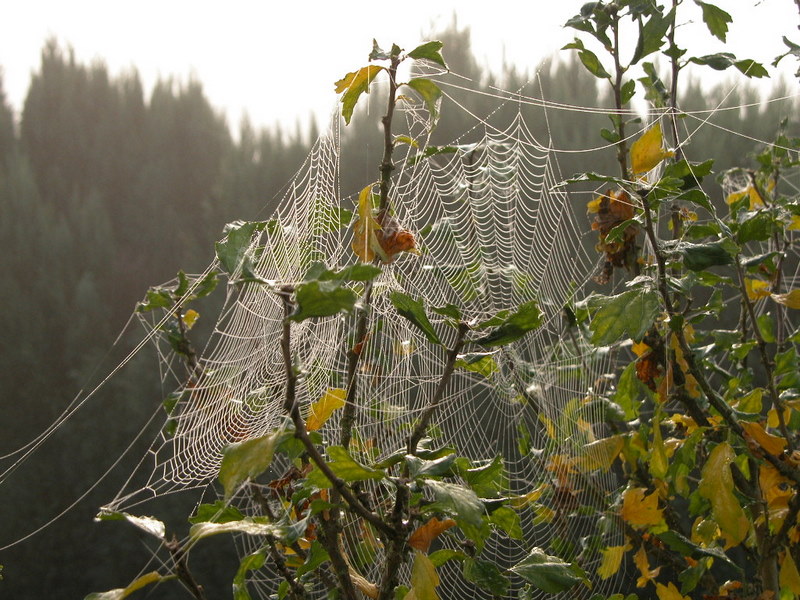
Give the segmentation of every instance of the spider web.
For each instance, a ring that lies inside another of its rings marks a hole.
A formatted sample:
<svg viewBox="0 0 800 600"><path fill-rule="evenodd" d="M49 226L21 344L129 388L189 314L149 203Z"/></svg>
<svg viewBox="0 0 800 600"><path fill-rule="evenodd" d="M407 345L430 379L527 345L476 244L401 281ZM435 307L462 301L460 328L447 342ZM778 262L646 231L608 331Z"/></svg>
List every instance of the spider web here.
<svg viewBox="0 0 800 600"><path fill-rule="evenodd" d="M596 517L568 517L580 501L604 502L606 490L615 486L610 474L574 479L568 462L600 433L603 416L590 391L600 374L609 372L611 361L608 351L593 349L569 331L563 311L591 280L599 261L573 215L582 213L561 186L562 178L551 148L536 141L519 115L502 131L481 120L482 139L474 144L454 144L445 151L420 161L416 147L398 145L397 171L390 194L391 209L402 225L415 233L421 255L403 254L376 278L369 307L368 338L360 357L353 455L366 465L401 447L438 386L446 359L446 349L431 344L389 301L389 292L398 291L423 300L434 327L448 348L455 342L456 330L429 307L457 306L466 322L480 323L535 299L544 316L542 325L521 339L492 353L485 374L457 368L429 428L437 445L448 445L477 464L502 456L511 494L542 496L522 511L520 539L493 532L482 555L508 568L520 560L535 546L545 547L556 538L566 545L596 533ZM285 377L280 345L284 309L273 285L229 283L224 308L201 360L204 376L178 389L180 399L171 416L174 433L157 439L140 468L151 470L146 486L122 489L106 510L128 510L153 497L188 488L207 488L219 473L222 449L228 444L264 436L284 423ZM276 285L300 282L315 262L337 269L358 262L351 248L352 226L341 222L342 209L352 209L354 198L342 198L339 191L340 137L338 114L329 132L318 140L300 172L295 176L276 214L253 238L245 255L252 259L253 276ZM292 324L292 349L303 370L296 397L303 411L329 389L346 387L348 349L352 347L357 314L339 315ZM368 579L377 580L381 544L368 544L357 523L349 523L345 533L346 551ZM455 598L481 594L447 564L440 569L446 595ZM426 114L408 105L403 113L410 136L424 140L429 134ZM262 598L274 593L281 579L267 567L251 575L251 583ZM250 493L242 492L232 501L246 514L263 514ZM161 350L165 372L186 380L174 354ZM260 540L245 535L238 541L244 554L259 549ZM339 410L321 431L330 439L337 439ZM385 497L389 491L374 483L369 491L374 499ZM289 466L276 461L270 471L275 479ZM620 542L621 531L611 530L605 543ZM149 321L146 326L156 331L160 323ZM585 588L586 597L599 591Z"/></svg>

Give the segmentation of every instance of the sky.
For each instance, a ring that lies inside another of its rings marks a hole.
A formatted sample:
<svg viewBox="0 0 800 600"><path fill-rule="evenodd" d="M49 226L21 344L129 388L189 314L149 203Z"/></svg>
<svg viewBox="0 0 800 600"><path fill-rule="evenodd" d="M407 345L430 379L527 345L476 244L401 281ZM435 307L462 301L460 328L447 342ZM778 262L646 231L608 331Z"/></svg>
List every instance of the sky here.
<svg viewBox="0 0 800 600"><path fill-rule="evenodd" d="M202 0L141 0L134 2L103 0L3 0L7 3L0 24L0 63L7 100L18 114L32 74L38 67L44 41L53 36L63 47L72 46L79 61L103 60L114 75L136 67L148 92L159 78L173 77L181 82L193 78L201 82L212 105L225 112L234 130L245 112L257 127L279 122L288 129L313 114L323 123L336 104L333 82L365 63L375 37L383 48L395 43L408 50L457 19L458 25L471 27L474 53L479 62L497 70L505 60L527 70L572 40L573 32L561 25L578 11L584 0L495 0L476 2L449 0L409 0L389 2L355 0L323 1L295 0L233 0L209 2ZM730 52L768 64L784 50L781 35L800 43L798 8L794 0L714 0L735 17L728 35ZM689 22L679 31L678 44L711 37ZM722 43L712 41L692 46L698 54L723 51ZM689 12L699 22L701 12L687 0ZM792 74L797 65L785 58L785 73ZM444 48L445 58L459 49Z"/></svg>

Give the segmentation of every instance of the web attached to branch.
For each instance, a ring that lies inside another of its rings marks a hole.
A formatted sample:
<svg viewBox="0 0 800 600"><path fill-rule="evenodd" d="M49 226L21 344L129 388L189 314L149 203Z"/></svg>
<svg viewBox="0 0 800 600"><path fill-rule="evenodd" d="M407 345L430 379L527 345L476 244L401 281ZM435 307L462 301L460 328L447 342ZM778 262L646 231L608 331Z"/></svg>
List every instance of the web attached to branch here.
<svg viewBox="0 0 800 600"><path fill-rule="evenodd" d="M604 545L621 544L621 530L598 531L596 517L571 517L577 504L600 504L614 484L610 474L577 474L571 463L602 431L602 407L591 394L601 374L611 371L610 353L592 348L576 334L563 310L584 292L599 264L596 252L587 252L586 226L578 225L574 215L583 213L559 184L562 180L550 148L534 139L520 116L504 131L484 124L480 142L453 146L422 160L411 145L396 159L397 171L390 195L391 210L402 225L415 233L420 255L401 254L376 278L368 311L368 338L361 351L353 455L367 465L402 447L439 383L446 360L446 350L432 344L392 304L388 295L395 290L424 301L432 324L448 348L454 344L456 330L430 307L457 306L466 322L479 323L534 300L544 314L542 325L521 339L488 355L483 372L457 368L428 430L437 445L448 445L477 464L502 455L511 493L523 497L519 534L493 533L484 552L499 565L511 567L535 547L561 545L577 555L581 538L605 534ZM150 471L146 486L126 486L105 509L130 510L151 498L190 488L207 488L218 475L224 446L266 435L284 423L285 377L280 345L284 314L275 286L300 282L315 262L337 269L358 262L351 246L353 229L343 210L353 211L354 199L339 196L340 136L336 125L316 145L289 188L279 211L253 237L245 255L254 279L273 283L245 282L234 272L215 332L201 358L202 377L185 377L170 418L171 430L155 442L140 468ZM329 389L346 387L347 353L353 344L357 314L342 314L292 324L292 350L302 371L297 397L303 411ZM344 534L348 556L367 579L379 578L374 569L383 550L356 522ZM460 566L443 566L441 572L449 597L473 597L480 593L459 574ZM281 580L266 567L252 574L254 588L263 598L274 592ZM244 490L232 500L244 514L263 514L256 499ZM425 123L412 108L404 114L412 136L425 137ZM162 351L164 374L182 370L174 354ZM366 490L378 505L388 494L378 483ZM322 432L337 441L338 410ZM239 542L244 553L257 549L259 540L245 535ZM289 465L273 464L276 479ZM599 591L584 589L586 597Z"/></svg>

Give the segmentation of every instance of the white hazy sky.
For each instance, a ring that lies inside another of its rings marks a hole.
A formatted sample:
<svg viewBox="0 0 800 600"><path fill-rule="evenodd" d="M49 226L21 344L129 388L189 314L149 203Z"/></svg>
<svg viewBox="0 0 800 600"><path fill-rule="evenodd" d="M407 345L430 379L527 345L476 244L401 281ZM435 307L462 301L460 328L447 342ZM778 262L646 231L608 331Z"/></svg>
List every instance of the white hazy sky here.
<svg viewBox="0 0 800 600"><path fill-rule="evenodd" d="M195 78L201 81L212 105L226 111L230 124L236 126L244 112L259 126L279 121L290 127L314 113L325 119L336 102L332 82L365 63L374 36L384 48L395 42L408 50L451 22L455 11L459 25L471 27L474 52L481 63L497 68L504 58L526 70L573 39L572 30L562 28L563 23L577 12L585 0L423 0L385 1L233 0L209 2L202 0L141 0L137 2L105 0L6 0L0 25L0 61L7 98L15 110L20 111L32 72L38 68L41 50L47 37L55 37L62 45L71 44L79 61L103 60L114 75L133 66L139 71L148 92L158 77ZM798 10L795 0L715 0L735 18L729 33L730 51L768 64L783 51L782 35L800 43ZM706 39L710 36L688 25L682 29L677 43L691 46L697 54L723 51L722 43L708 42L699 47L689 38ZM687 0L688 14L700 21L700 11ZM785 58L785 72L792 73L797 66ZM459 49L444 48L445 58Z"/></svg>

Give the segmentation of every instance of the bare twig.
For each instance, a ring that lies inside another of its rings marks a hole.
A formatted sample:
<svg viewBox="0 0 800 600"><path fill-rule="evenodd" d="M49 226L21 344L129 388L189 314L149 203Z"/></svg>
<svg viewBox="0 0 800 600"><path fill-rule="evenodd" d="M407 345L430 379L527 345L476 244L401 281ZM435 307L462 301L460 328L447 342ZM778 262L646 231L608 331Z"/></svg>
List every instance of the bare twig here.
<svg viewBox="0 0 800 600"><path fill-rule="evenodd" d="M430 420L440 404L455 368L455 363L463 345L466 334L470 329L468 325L464 323L460 323L458 329L458 333L456 341L452 349L448 351L446 364L438 385L431 400L419 419L408 441L407 448L408 454L412 455L416 454L418 444L425 434Z"/></svg>
<svg viewBox="0 0 800 600"><path fill-rule="evenodd" d="M198 584L190 570L186 559L187 555L187 549L182 546L175 536L172 540L164 542L165 546L170 553L174 565L172 570L178 578L187 588L194 597L198 600L207 600L202 586Z"/></svg>

